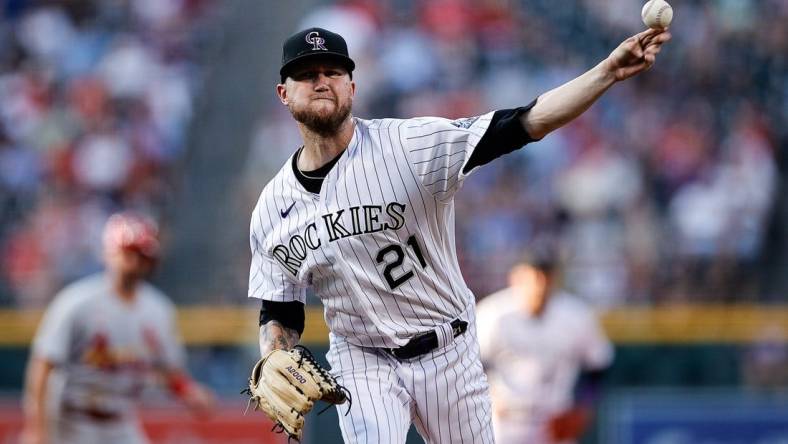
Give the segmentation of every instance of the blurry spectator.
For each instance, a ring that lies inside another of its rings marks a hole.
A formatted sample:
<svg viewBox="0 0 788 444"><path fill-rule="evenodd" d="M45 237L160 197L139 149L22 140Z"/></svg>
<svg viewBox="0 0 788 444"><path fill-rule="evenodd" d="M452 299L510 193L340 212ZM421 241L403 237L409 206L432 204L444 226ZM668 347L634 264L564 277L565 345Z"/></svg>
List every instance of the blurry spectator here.
<svg viewBox="0 0 788 444"><path fill-rule="evenodd" d="M20 306L43 306L61 284L96 270L99 261L96 253L98 223L115 209L131 206L159 213L169 196L168 173L180 154L191 107L195 70L190 68L189 39L208 1L135 0L126 2L21 2L1 21L4 39L0 49L0 264L0 291L7 288Z"/></svg>

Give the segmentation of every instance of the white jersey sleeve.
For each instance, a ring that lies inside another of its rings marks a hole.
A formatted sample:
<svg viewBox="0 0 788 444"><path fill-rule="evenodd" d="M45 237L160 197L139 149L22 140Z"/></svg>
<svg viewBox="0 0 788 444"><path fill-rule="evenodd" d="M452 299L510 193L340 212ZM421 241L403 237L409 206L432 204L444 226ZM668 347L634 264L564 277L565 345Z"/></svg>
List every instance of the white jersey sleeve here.
<svg viewBox="0 0 788 444"><path fill-rule="evenodd" d="M609 366L612 362L614 353L612 344L604 332L593 310L589 307L583 316L581 329L584 331L581 336L579 349L581 356L581 364L584 369L591 370L603 369Z"/></svg>
<svg viewBox="0 0 788 444"><path fill-rule="evenodd" d="M501 316L505 311L500 308L504 307L507 311L511 305L508 299L509 290L505 289L489 296L477 304L476 313L477 333L482 361L488 371L493 368L498 354L500 351L498 347L501 342L495 339L499 337L501 331Z"/></svg>
<svg viewBox="0 0 788 444"><path fill-rule="evenodd" d="M263 230L269 227L263 227L264 222L265 202L261 201L254 210L250 227L250 244L252 255L249 283L248 296L258 299L281 302L287 302L298 301L306 304L306 288L284 272L282 267L262 244L265 238Z"/></svg>
<svg viewBox="0 0 788 444"><path fill-rule="evenodd" d="M494 111L484 115L456 120L434 117L426 117L411 119L405 129L403 144L412 167L421 182L437 200L444 201L451 199L461 185L465 177L475 169L466 172L465 167L479 142L487 130L493 117Z"/></svg>
<svg viewBox="0 0 788 444"><path fill-rule="evenodd" d="M480 347L480 356L486 371L492 371L495 367L497 357L500 352L498 345L500 343L495 339L499 336L500 330L499 324L493 323L493 318L482 319L477 317L477 321L484 321L477 324L477 335Z"/></svg>
<svg viewBox="0 0 788 444"><path fill-rule="evenodd" d="M33 344L33 353L38 356L56 364L63 364L68 360L70 348L76 333L77 324L76 319L79 312L79 303L81 299L79 294L75 294L72 286L65 289L60 292L46 310L40 322Z"/></svg>

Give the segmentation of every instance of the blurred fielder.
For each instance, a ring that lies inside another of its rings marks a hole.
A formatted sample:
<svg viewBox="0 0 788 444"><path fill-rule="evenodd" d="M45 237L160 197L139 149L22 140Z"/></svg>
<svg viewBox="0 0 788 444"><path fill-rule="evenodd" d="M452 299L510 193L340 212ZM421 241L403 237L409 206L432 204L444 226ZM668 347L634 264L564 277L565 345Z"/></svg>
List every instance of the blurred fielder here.
<svg viewBox="0 0 788 444"><path fill-rule="evenodd" d="M351 111L356 85L351 76L355 65L341 36L321 28L309 28L285 40L277 94L282 104L290 109L304 142L263 190L251 217L250 238L252 257L248 296L263 300L260 318L260 352L266 358L273 349L290 349L298 343L304 327L304 306L308 287L322 300L330 333L328 360L338 381L351 392L353 403L346 416L341 406L340 427L346 443L403 443L412 422L428 443L493 442L488 384L482 369L476 332L474 296L462 279L455 251L453 198L466 177L482 165L540 138L578 117L612 85L651 68L663 44L671 37L667 31L646 30L625 40L610 55L581 76L538 97L530 105L457 120L433 117L369 120L353 117ZM257 405L282 424L299 426L312 404L296 409L271 390L272 395L257 397Z"/></svg>
<svg viewBox="0 0 788 444"><path fill-rule="evenodd" d="M155 224L142 217L129 213L118 213L109 219L104 229L103 242L106 271L82 279L66 287L56 296L44 315L36 334L28 367L24 399L25 424L23 435L23 443L92 444L131 444L148 442L134 413L136 399L155 371L163 377L171 391L196 411L208 411L214 399L210 393L191 379L184 368L184 351L178 337L174 322L175 308L167 297L144 280L153 269L159 254L159 244Z"/></svg>
<svg viewBox="0 0 788 444"><path fill-rule="evenodd" d="M591 308L577 298L559 289L556 284L555 259L548 255L528 257L511 269L509 277L509 287L491 295L480 302L477 307L481 356L491 387L494 431L497 443L569 444L580 438L590 418L590 409L595 399L601 374L611 363L613 356L613 347L601 329Z"/></svg>

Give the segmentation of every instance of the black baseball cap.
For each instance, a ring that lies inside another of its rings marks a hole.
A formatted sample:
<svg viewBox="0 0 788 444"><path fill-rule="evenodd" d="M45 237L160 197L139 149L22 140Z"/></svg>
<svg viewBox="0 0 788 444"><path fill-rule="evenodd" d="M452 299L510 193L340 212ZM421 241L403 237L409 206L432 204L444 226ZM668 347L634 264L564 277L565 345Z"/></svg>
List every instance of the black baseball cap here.
<svg viewBox="0 0 788 444"><path fill-rule="evenodd" d="M346 42L343 37L338 34L319 27L313 27L298 32L287 39L283 44L282 65L280 69L280 75L283 83L293 66L298 62L311 58L325 58L337 61L351 73L355 67L355 63L349 56Z"/></svg>

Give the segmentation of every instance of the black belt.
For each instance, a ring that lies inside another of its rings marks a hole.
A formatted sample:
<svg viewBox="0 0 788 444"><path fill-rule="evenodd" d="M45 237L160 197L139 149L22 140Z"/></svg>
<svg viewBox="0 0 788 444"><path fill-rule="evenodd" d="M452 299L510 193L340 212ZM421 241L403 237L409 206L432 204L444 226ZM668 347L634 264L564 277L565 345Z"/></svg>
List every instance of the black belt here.
<svg viewBox="0 0 788 444"><path fill-rule="evenodd" d="M402 360L414 358L430 352L438 348L439 344L437 334L434 330L429 332L415 336L408 343L401 347L397 348L385 348L384 350L392 355L396 358ZM468 323L459 319L455 319L450 323L453 332L453 336L456 337L464 333L467 329Z"/></svg>

